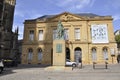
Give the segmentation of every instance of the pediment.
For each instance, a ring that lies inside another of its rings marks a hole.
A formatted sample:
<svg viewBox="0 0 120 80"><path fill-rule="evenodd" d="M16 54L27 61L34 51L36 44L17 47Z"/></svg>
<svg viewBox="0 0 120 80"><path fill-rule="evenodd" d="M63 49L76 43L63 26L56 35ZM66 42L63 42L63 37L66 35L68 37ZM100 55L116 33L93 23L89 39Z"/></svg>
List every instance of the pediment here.
<svg viewBox="0 0 120 80"><path fill-rule="evenodd" d="M66 13L59 14L51 18L50 17L50 21L60 21L58 20L65 21L71 21L80 20L84 20L85 18L77 15L65 12Z"/></svg>

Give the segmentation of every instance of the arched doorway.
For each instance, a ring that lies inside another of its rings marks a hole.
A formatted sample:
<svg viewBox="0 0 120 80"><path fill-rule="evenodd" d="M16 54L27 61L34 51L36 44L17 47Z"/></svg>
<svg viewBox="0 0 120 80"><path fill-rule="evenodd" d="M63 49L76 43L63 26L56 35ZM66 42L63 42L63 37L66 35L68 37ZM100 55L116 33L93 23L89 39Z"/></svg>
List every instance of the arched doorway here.
<svg viewBox="0 0 120 80"><path fill-rule="evenodd" d="M82 60L82 51L80 47L76 47L74 51L75 52L74 55L74 59L78 64L80 62L81 64Z"/></svg>
<svg viewBox="0 0 120 80"><path fill-rule="evenodd" d="M32 61L33 57L33 49L31 48L28 49L28 53L27 60L28 58L28 63L29 65Z"/></svg>
<svg viewBox="0 0 120 80"><path fill-rule="evenodd" d="M108 60L108 51L107 47L104 47L103 50L103 54L104 60Z"/></svg>
<svg viewBox="0 0 120 80"><path fill-rule="evenodd" d="M66 48L66 59L70 59L70 49L68 48Z"/></svg>
<svg viewBox="0 0 120 80"><path fill-rule="evenodd" d="M43 56L42 49L40 48L38 48L38 64L41 64Z"/></svg>
<svg viewBox="0 0 120 80"><path fill-rule="evenodd" d="M94 63L97 59L97 51L95 47L94 46L91 50L92 60Z"/></svg>

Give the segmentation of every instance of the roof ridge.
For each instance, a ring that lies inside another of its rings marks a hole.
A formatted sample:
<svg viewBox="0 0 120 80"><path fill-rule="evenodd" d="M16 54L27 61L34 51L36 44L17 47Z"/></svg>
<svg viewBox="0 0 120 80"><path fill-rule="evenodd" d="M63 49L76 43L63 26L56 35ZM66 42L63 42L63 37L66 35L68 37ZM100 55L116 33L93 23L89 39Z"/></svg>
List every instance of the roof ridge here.
<svg viewBox="0 0 120 80"><path fill-rule="evenodd" d="M102 17L102 18L106 16L103 16L99 15L89 12L85 13L71 13L69 14L73 14L78 16L91 18L98 17ZM36 18L36 20L46 20L46 19L54 17L58 15L64 14L65 12L64 12L60 14L56 14L44 15L40 17ZM68 13L69 13L70 12L68 12ZM66 13L67 13L67 12L66 12Z"/></svg>

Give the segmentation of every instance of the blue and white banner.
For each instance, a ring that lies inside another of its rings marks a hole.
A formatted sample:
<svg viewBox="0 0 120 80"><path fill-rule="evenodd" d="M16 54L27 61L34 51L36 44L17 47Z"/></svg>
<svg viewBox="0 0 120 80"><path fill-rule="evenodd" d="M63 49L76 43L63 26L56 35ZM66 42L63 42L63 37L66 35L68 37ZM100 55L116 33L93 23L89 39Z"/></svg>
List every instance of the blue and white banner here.
<svg viewBox="0 0 120 80"><path fill-rule="evenodd" d="M91 33L92 37L92 43L109 43L108 39L108 35L107 24L92 24L91 27L91 31L92 35Z"/></svg>

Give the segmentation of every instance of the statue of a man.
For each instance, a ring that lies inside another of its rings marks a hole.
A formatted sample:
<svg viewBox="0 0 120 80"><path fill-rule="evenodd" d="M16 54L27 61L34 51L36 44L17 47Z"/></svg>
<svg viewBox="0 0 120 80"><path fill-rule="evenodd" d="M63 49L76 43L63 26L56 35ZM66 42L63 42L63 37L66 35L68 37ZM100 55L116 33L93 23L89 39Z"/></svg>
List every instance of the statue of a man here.
<svg viewBox="0 0 120 80"><path fill-rule="evenodd" d="M62 24L61 21L59 21L57 27L57 39L64 39L64 29Z"/></svg>

